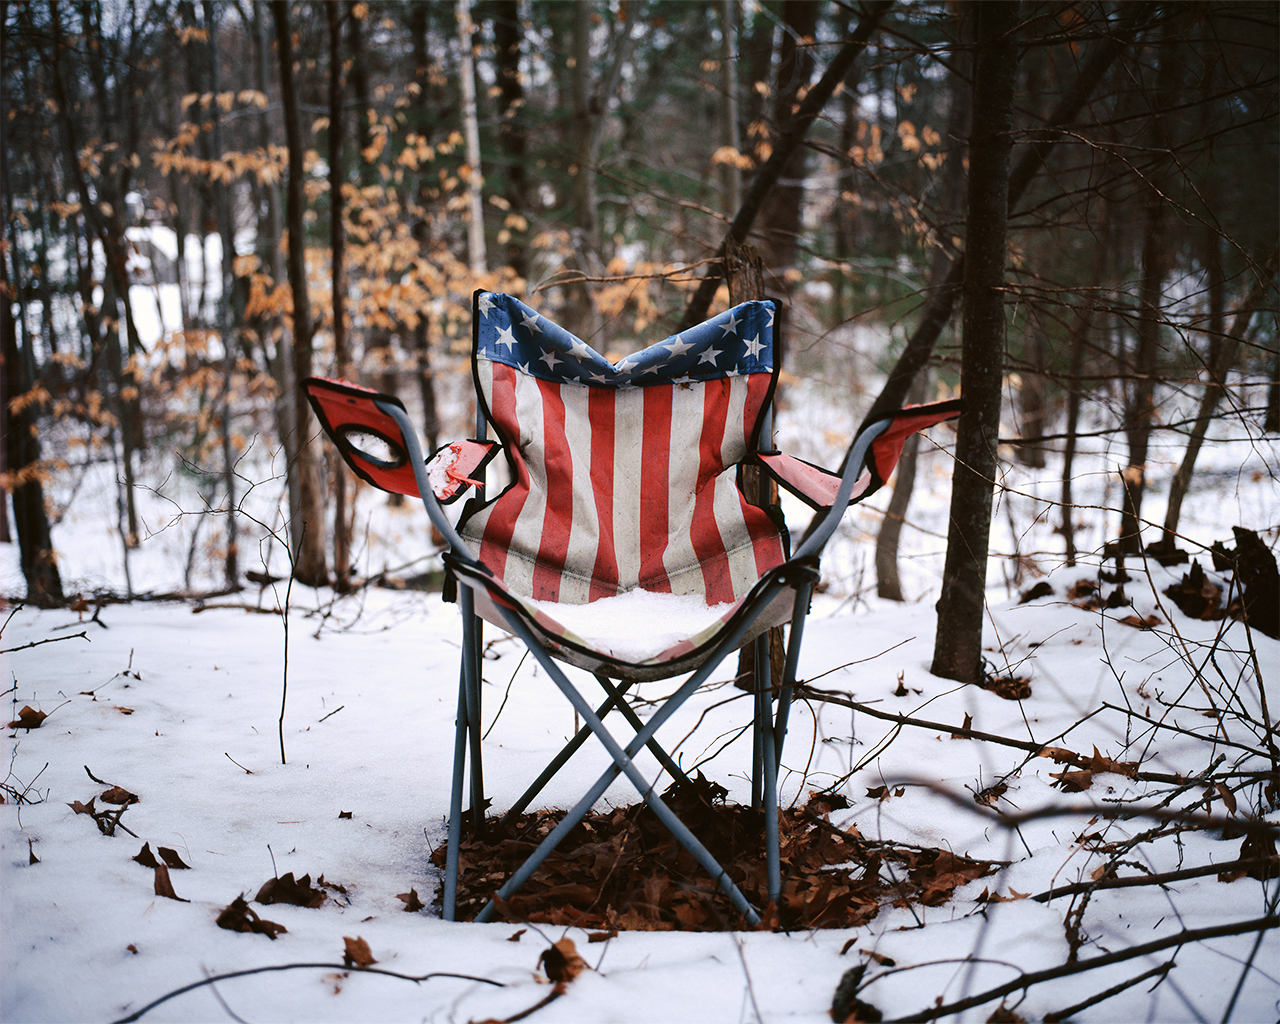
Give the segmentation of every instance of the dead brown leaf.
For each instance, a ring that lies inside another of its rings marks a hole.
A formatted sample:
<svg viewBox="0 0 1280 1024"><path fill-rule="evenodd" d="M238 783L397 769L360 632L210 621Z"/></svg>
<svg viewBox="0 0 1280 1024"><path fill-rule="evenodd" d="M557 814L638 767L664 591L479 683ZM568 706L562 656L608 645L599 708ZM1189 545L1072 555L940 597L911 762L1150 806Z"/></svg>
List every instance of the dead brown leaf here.
<svg viewBox="0 0 1280 1024"><path fill-rule="evenodd" d="M139 797L118 785L115 785L100 795L104 802L116 805L128 805L139 802Z"/></svg>
<svg viewBox="0 0 1280 1024"><path fill-rule="evenodd" d="M48 713L36 710L28 706L24 706L19 713L19 717L15 720L10 722L7 727L13 729L21 728L29 730L39 728L47 717Z"/></svg>
<svg viewBox="0 0 1280 1024"><path fill-rule="evenodd" d="M177 896L170 879L168 866L161 864L156 864L154 871L154 889L155 895L172 899L181 902L191 902Z"/></svg>
<svg viewBox="0 0 1280 1024"><path fill-rule="evenodd" d="M367 941L360 937L353 938L344 936L344 964L348 967L368 967L377 962L371 953Z"/></svg>
<svg viewBox="0 0 1280 1024"><path fill-rule="evenodd" d="M1087 770L1065 770L1059 773L1050 773L1050 777L1056 780L1055 785L1059 786L1066 792L1083 792L1088 790L1092 784L1092 772Z"/></svg>
<svg viewBox="0 0 1280 1024"><path fill-rule="evenodd" d="M321 906L327 897L323 889L312 887L309 873L295 880L293 873L289 872L282 876L270 879L260 887L254 901L262 904L285 903L302 907L317 908Z"/></svg>
<svg viewBox="0 0 1280 1024"><path fill-rule="evenodd" d="M145 867L152 868L158 868L159 864L149 846L149 842L145 842L143 848L132 859Z"/></svg>
<svg viewBox="0 0 1280 1024"><path fill-rule="evenodd" d="M1030 893L1021 893L1011 887L1009 891L1009 895L1005 896L998 893L991 893L983 898L981 895L976 902L997 903L1012 902L1028 898Z"/></svg>
<svg viewBox="0 0 1280 1024"><path fill-rule="evenodd" d="M587 966L585 962L577 952L575 944L568 938L562 938L543 951L537 965L543 969L551 982L562 983L571 982L585 970Z"/></svg>
<svg viewBox="0 0 1280 1024"><path fill-rule="evenodd" d="M95 802L96 796L86 804L79 801L74 801L68 804L76 814L87 814L92 816L96 814Z"/></svg>
<svg viewBox="0 0 1280 1024"><path fill-rule="evenodd" d="M220 928L239 932L265 934L273 941L279 934L287 932L287 928L281 924L263 919L249 906L242 896L238 896L235 900L220 912L216 922Z"/></svg>
<svg viewBox="0 0 1280 1024"><path fill-rule="evenodd" d="M157 847L157 852L167 866L171 869L189 869L190 866L184 862L179 854L171 848L161 847Z"/></svg>
<svg viewBox="0 0 1280 1024"><path fill-rule="evenodd" d="M406 903L403 910L407 912L414 912L424 909L425 905L420 899L415 888L412 888L406 893L397 894L396 898Z"/></svg>
<svg viewBox="0 0 1280 1024"><path fill-rule="evenodd" d="M1142 630L1147 630L1162 624L1163 620L1154 614L1142 617L1135 614L1131 614L1122 618L1116 620L1118 623L1127 625Z"/></svg>
<svg viewBox="0 0 1280 1024"><path fill-rule="evenodd" d="M985 677L978 683L982 688L997 695L1003 699L1017 701L1029 698L1032 693L1029 679L1009 676L996 676L994 677Z"/></svg>

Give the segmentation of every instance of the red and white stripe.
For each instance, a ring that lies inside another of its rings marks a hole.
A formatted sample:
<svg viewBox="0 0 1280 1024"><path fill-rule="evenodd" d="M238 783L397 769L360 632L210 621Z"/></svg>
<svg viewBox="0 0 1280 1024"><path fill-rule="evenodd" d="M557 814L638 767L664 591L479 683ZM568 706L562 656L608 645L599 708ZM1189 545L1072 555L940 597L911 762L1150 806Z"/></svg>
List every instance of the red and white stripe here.
<svg viewBox="0 0 1280 1024"><path fill-rule="evenodd" d="M782 532L764 511L747 503L737 487L737 465L747 452L750 434L768 394L770 379L764 372L699 382L616 388L544 381L499 362L476 360L477 377L493 423L503 440L519 439L510 449L516 480L504 491L460 525L460 531L478 556L514 594L578 605L634 589L699 595L712 605L740 600L765 572L784 561Z"/></svg>

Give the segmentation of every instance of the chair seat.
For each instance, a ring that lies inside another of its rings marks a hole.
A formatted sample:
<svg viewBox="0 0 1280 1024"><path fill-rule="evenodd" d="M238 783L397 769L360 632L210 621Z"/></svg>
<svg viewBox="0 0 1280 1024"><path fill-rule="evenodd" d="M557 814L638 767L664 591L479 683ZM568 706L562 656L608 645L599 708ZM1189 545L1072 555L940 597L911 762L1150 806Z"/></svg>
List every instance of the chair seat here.
<svg viewBox="0 0 1280 1024"><path fill-rule="evenodd" d="M693 672L711 657L721 639L745 620L749 625L739 642L744 644L771 628L789 622L793 611L792 590L777 591L779 581L792 588L800 581L815 582L818 574L812 566L789 562L768 573L739 601L709 605L701 595L677 595L636 590L581 605L535 600L514 592L498 579L446 553L445 564L472 586L476 614L490 623L509 630L504 611L513 612L535 632L550 655L567 664L619 680L652 681Z"/></svg>
<svg viewBox="0 0 1280 1024"><path fill-rule="evenodd" d="M618 660L639 663L661 658L664 653L701 634L717 631L736 607L736 603L709 605L700 596L650 592L637 589L614 597L602 598L589 605L568 605L554 602L536 601L529 602L542 615L559 623L565 632L579 638L582 643Z"/></svg>

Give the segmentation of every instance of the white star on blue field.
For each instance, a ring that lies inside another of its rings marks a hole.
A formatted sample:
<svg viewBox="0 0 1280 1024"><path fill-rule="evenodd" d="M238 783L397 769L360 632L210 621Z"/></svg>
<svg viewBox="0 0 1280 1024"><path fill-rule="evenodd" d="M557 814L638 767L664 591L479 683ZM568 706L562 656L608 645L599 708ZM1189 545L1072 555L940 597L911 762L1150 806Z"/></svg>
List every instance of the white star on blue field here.
<svg viewBox="0 0 1280 1024"><path fill-rule="evenodd" d="M528 307L513 296L482 291L477 297L477 355L545 380L615 388L663 383L702 381L759 372L772 373L775 308L773 301L754 301L741 304L705 322L612 363L585 342Z"/></svg>

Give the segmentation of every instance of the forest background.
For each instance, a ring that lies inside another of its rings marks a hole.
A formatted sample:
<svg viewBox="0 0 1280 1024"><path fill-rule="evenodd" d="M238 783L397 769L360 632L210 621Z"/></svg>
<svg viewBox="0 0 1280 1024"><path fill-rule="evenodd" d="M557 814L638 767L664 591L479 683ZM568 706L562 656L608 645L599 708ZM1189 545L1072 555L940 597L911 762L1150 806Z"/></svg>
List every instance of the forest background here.
<svg viewBox="0 0 1280 1024"><path fill-rule="evenodd" d="M840 406L871 411L963 387L971 409L960 430L935 671L963 681L978 673L987 536L1002 460L1042 466L1047 449L1063 457L1059 528L1068 565L1077 558L1071 460L1082 425L1124 439L1116 494L1124 514L1110 553L1177 549L1179 508L1210 422L1231 415L1255 429L1280 430L1277 329L1277 7L1272 3L1033 3L639 2L284 3L82 0L4 5L4 487L0 539L17 534L29 603L50 607L70 600L58 571L53 485L106 462L113 467L124 570L142 538L134 481L143 460L170 462L210 524L190 531L186 592L244 586L246 545L276 535L299 583L352 587L352 481L321 445L296 382L313 373L345 377L409 397L430 448L441 439L442 394L465 377L472 289L514 291L611 356L623 354L725 305L724 245L748 241L762 255L766 290L789 303L787 373L825 381ZM252 447L281 453L281 507L272 522L242 514ZM1184 446L1162 523L1142 518L1151 438ZM901 598L894 550L912 485L902 472L876 554L879 593ZM884 338L869 363L858 364L850 337L868 327Z"/></svg>

